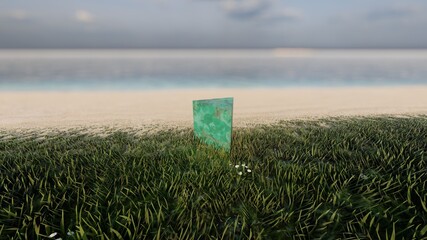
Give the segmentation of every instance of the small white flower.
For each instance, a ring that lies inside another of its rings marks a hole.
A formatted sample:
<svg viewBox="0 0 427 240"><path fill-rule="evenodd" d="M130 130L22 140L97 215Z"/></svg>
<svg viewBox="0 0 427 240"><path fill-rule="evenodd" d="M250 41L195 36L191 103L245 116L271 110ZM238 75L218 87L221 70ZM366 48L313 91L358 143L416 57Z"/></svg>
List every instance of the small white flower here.
<svg viewBox="0 0 427 240"><path fill-rule="evenodd" d="M243 173L242 172L238 172L238 175L242 175Z"/></svg>
<svg viewBox="0 0 427 240"><path fill-rule="evenodd" d="M67 234L69 236L71 236L75 234L75 232L73 231L68 231Z"/></svg>
<svg viewBox="0 0 427 240"><path fill-rule="evenodd" d="M240 166L239 165L235 165L235 168L239 168Z"/></svg>
<svg viewBox="0 0 427 240"><path fill-rule="evenodd" d="M248 171L249 173L253 171L251 169L247 169L247 173Z"/></svg>
<svg viewBox="0 0 427 240"><path fill-rule="evenodd" d="M243 162L242 167L245 167L247 165L244 163Z"/></svg>
<svg viewBox="0 0 427 240"><path fill-rule="evenodd" d="M52 238L54 237L59 233L55 232L51 234L47 237Z"/></svg>
<svg viewBox="0 0 427 240"><path fill-rule="evenodd" d="M246 166L244 167L247 169L250 167Z"/></svg>

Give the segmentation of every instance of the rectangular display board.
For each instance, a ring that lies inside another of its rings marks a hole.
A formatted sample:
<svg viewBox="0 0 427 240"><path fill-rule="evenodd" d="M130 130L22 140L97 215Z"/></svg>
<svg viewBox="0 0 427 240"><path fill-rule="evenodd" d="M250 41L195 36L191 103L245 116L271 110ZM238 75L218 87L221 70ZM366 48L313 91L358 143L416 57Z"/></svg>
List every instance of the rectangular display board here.
<svg viewBox="0 0 427 240"><path fill-rule="evenodd" d="M197 138L209 145L229 151L231 147L232 126L233 112L233 98L219 98L217 99L193 100L193 105L194 133Z"/></svg>

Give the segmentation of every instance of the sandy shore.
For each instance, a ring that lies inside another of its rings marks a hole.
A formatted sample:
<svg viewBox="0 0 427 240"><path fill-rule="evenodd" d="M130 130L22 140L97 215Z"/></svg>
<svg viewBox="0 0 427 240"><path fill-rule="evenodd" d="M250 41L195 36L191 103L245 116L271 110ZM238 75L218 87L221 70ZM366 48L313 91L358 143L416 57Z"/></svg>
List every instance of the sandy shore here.
<svg viewBox="0 0 427 240"><path fill-rule="evenodd" d="M0 92L0 129L20 129L51 128L68 129L76 127L97 126L142 128L146 126L157 126L161 125L178 126L192 126L192 100L222 97L234 97L234 126L243 126L260 123L270 123L278 120L316 118L332 116L360 116L386 114L391 115L410 115L427 114L427 86L408 87L336 88L305 88L283 89L250 89L174 90L149 91L107 92L50 92Z"/></svg>

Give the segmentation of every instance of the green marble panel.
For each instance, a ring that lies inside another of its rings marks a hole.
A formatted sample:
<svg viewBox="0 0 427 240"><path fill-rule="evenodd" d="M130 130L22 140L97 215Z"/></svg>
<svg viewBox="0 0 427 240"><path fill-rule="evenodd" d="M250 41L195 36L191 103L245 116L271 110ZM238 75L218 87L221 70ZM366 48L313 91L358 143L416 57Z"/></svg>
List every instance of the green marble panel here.
<svg viewBox="0 0 427 240"><path fill-rule="evenodd" d="M231 146L232 125L233 109L233 98L218 98L220 99L193 100L193 102L194 133L196 137L207 144L229 151Z"/></svg>

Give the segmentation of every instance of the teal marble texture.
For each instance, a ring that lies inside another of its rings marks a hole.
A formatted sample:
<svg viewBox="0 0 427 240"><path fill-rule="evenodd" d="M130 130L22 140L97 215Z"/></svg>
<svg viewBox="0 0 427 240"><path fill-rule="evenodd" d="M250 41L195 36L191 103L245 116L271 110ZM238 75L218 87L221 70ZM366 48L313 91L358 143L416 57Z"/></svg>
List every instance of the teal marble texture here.
<svg viewBox="0 0 427 240"><path fill-rule="evenodd" d="M219 98L217 99L193 100L193 105L194 131L195 137L209 145L229 151L231 147L232 126L233 112L233 98Z"/></svg>

